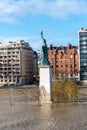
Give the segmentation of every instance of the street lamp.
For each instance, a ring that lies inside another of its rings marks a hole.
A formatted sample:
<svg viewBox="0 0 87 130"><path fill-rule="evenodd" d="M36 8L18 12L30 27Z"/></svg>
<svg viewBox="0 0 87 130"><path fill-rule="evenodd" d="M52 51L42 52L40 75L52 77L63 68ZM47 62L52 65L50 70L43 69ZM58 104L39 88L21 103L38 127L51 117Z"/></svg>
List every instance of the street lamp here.
<svg viewBox="0 0 87 130"><path fill-rule="evenodd" d="M14 103L14 84L11 84L10 88L11 96L11 100L10 105L13 105ZM14 63L14 59L12 57L11 62L10 64L11 66L12 71L11 69L12 76L12 80L13 82L13 78L14 68L13 70Z"/></svg>
<svg viewBox="0 0 87 130"><path fill-rule="evenodd" d="M28 90L28 104L29 102L29 92L30 86L27 86Z"/></svg>
<svg viewBox="0 0 87 130"><path fill-rule="evenodd" d="M11 100L10 105L13 105L14 103L14 86L11 86L10 88L11 96Z"/></svg>

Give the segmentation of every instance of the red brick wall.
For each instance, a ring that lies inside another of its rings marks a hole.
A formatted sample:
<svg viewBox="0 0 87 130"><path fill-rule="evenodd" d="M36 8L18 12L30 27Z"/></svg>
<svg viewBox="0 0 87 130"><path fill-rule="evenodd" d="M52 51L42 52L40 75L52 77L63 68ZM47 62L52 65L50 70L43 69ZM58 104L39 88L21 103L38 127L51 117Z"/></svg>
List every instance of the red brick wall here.
<svg viewBox="0 0 87 130"><path fill-rule="evenodd" d="M51 49L53 48L49 49L48 54L49 61L51 66L52 66L54 74L55 73L58 71L58 73L69 74L74 74L78 72L79 72L79 55L76 49L69 49L68 47L67 51L63 50L60 50L56 51L56 49Z"/></svg>

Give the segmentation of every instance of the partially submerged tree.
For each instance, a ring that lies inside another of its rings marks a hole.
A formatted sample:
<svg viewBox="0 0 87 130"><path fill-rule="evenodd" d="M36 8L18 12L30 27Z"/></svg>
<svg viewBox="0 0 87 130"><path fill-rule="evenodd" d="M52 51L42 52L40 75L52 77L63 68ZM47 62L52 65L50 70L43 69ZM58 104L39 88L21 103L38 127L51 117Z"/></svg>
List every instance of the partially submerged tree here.
<svg viewBox="0 0 87 130"><path fill-rule="evenodd" d="M53 83L52 90L52 101L55 103L61 102L65 102L66 100L65 101L66 97L66 96L64 92L64 87L62 82L58 81L54 81Z"/></svg>
<svg viewBox="0 0 87 130"><path fill-rule="evenodd" d="M70 101L75 101L77 99L78 93L78 86L75 82L65 79L66 80L58 81L53 81L52 88L52 99L53 103L63 102Z"/></svg>

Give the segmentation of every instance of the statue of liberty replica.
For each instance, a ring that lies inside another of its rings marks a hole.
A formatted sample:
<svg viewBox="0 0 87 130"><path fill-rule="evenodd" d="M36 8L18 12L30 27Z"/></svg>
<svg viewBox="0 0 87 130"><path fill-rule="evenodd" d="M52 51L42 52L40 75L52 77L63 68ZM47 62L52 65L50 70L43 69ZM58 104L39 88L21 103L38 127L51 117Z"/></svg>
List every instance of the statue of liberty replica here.
<svg viewBox="0 0 87 130"><path fill-rule="evenodd" d="M41 91L41 98L40 99L42 103L51 103L51 95L52 81L52 70L49 63L48 58L48 48L46 43L46 39L44 39L43 35L43 31L41 31L42 44L41 51L41 61L40 72L39 76L40 75L39 87Z"/></svg>
<svg viewBox="0 0 87 130"><path fill-rule="evenodd" d="M44 39L43 35L43 31L41 31L41 37L43 42L42 46L41 55L41 65L44 66L50 65L49 61L48 60L48 48L46 43L46 39Z"/></svg>

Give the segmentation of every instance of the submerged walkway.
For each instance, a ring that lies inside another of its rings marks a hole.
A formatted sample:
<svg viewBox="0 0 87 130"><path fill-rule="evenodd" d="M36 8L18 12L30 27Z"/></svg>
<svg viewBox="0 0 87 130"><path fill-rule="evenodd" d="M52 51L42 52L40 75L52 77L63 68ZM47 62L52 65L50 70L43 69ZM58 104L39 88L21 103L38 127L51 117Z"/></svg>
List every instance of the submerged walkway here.
<svg viewBox="0 0 87 130"><path fill-rule="evenodd" d="M10 105L11 99L11 94L9 90L10 89L0 89L0 130L87 130L87 104L81 103L77 103L71 104L73 103L67 104L61 104L55 105L49 104L45 104L41 106L37 106L36 104L31 104L29 100L28 99L29 97L27 89L21 90L22 89L15 90L14 95L14 104L12 105ZM81 94L83 94L84 93L82 89ZM86 90L85 91L86 93Z"/></svg>

